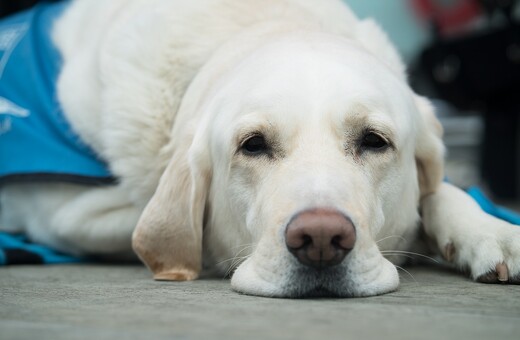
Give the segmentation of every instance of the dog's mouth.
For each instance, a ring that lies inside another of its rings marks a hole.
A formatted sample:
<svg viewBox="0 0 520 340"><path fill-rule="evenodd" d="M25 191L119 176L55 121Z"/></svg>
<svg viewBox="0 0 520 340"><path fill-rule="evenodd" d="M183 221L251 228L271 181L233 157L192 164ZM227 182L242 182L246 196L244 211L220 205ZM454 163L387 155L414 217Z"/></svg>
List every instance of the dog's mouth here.
<svg viewBox="0 0 520 340"><path fill-rule="evenodd" d="M327 267L309 266L301 263L291 256L283 258L273 267L259 255L250 257L237 268L231 280L233 290L246 294L272 297L295 298L346 298L378 295L393 291L397 288L399 281L396 267L382 256L376 246L365 251L360 255L354 252L341 263Z"/></svg>

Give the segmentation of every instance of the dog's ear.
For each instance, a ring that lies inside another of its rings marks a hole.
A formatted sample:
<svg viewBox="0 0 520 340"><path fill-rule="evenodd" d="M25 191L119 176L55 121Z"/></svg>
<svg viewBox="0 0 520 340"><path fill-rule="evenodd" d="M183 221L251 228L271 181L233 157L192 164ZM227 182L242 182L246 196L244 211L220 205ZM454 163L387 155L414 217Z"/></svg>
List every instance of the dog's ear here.
<svg viewBox="0 0 520 340"><path fill-rule="evenodd" d="M432 104L425 98L415 94L415 104L420 114L417 132L417 137L415 149L415 154L421 198L435 191L442 182L444 175L444 155L445 149L442 140L443 129L442 126L436 117L434 111Z"/></svg>
<svg viewBox="0 0 520 340"><path fill-rule="evenodd" d="M155 193L144 210L133 234L132 244L134 250L140 258L152 271L156 280L165 280L180 281L197 279L202 265L202 241L204 210L210 178L209 162L205 154L206 150L196 150L191 143L183 142L187 145L177 145L170 161L161 177L160 181Z"/></svg>

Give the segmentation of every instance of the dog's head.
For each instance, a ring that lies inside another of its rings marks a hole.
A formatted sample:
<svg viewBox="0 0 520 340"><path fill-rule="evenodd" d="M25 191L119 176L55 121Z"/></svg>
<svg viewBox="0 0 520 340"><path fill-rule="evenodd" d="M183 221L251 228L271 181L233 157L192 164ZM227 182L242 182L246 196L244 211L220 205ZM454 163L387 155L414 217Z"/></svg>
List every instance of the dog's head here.
<svg viewBox="0 0 520 340"><path fill-rule="evenodd" d="M361 296L379 294L393 290L398 286L398 276L394 265L382 255L378 242L388 236L400 236L419 222L417 209L420 196L433 191L442 178L442 147L439 127L427 102L414 94L407 85L399 61L392 56L376 55L374 49L352 40L325 34L294 33L263 45L218 73L214 65L201 72L188 91L173 133L171 161L164 173L156 192L144 212L134 235L134 249L155 274L156 279L179 280L196 278L201 269L203 248L205 262L225 272L234 271L231 282L234 289L243 293L268 296L304 296L323 293L339 296ZM378 46L384 53L395 53L391 48Z"/></svg>

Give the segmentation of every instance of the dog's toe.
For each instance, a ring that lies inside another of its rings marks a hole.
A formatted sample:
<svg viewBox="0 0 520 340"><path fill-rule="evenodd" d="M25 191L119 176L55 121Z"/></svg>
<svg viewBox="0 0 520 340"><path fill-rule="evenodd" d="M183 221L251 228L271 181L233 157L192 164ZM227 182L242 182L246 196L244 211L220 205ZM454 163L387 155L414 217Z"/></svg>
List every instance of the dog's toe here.
<svg viewBox="0 0 520 340"><path fill-rule="evenodd" d="M506 283L510 282L512 283L509 278L509 271L507 265L503 263L500 263L496 265L495 269L477 277L476 281L483 283Z"/></svg>
<svg viewBox="0 0 520 340"><path fill-rule="evenodd" d="M502 263L497 264L495 269L479 276L475 279L477 282L494 284L499 283L520 285L520 272L515 275L511 275L509 269L506 264Z"/></svg>

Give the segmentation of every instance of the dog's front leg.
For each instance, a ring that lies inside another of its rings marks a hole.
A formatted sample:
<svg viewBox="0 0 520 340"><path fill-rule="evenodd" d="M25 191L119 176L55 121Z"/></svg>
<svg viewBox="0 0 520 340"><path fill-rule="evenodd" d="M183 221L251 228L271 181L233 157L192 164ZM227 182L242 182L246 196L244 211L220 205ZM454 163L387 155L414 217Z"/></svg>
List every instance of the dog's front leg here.
<svg viewBox="0 0 520 340"><path fill-rule="evenodd" d="M471 277L475 280L488 283L511 283L520 284L520 227L498 219L484 212L472 198L461 190L447 183L443 183L436 192L423 198L421 204L423 222L426 234L434 240L440 252L446 260L460 268L469 270Z"/></svg>
<svg viewBox="0 0 520 340"><path fill-rule="evenodd" d="M119 186L91 188L65 202L61 206L54 214L48 225L48 232L52 233L58 240L76 253L81 254L91 254L103 256L110 258L135 258L131 248L131 236L141 213L142 209L130 201L128 193Z"/></svg>

